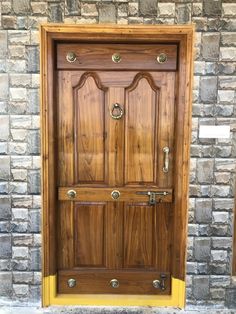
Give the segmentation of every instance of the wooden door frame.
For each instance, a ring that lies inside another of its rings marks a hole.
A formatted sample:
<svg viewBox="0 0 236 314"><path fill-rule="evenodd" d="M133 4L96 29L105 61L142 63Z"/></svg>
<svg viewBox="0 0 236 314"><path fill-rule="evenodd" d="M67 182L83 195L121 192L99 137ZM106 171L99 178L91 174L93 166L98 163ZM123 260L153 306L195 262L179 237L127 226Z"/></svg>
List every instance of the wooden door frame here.
<svg viewBox="0 0 236 314"><path fill-rule="evenodd" d="M41 96L41 140L42 162L42 223L43 245L42 270L43 274L42 295L43 306L54 305L118 305L155 306L170 306L185 307L185 284L186 252L188 217L189 164L190 149L192 84L193 68L193 57L194 25L110 25L80 25L46 24L41 26L40 31L41 38L40 42ZM174 240L172 251L172 265L171 269L172 279L172 292L170 296L151 296L115 295L88 295L60 295L56 293L56 242L55 238L57 189L56 184L56 171L54 167L56 139L56 94L52 87L55 81L55 44L60 41L71 41L102 42L113 43L117 42L130 43L174 43L179 45L178 62L178 79L176 103L175 142L175 164L174 183L175 191L173 216L174 222Z"/></svg>

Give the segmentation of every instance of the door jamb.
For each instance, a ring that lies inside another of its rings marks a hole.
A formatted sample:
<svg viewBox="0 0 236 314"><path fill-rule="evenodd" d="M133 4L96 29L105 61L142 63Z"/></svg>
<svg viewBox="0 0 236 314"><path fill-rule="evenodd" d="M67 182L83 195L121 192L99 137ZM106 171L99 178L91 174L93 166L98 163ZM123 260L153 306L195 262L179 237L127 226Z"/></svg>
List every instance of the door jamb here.
<svg viewBox="0 0 236 314"><path fill-rule="evenodd" d="M191 114L193 61L194 25L131 25L79 25L45 24L40 26L40 59L41 81L41 137L42 159L42 178L41 182L42 200L42 223L43 245L42 270L43 274L42 295L42 306L55 305L111 305L170 306L185 307L185 278L188 211L188 189L191 123ZM84 41L89 42L110 42L174 43L179 45L178 64L178 87L176 101L176 117L175 162L174 169L176 170L174 175L175 197L173 214L174 226L173 261L171 266L172 280L172 294L168 296L150 296L120 295L115 297L111 295L62 295L56 294L56 243L55 239L56 203L57 192L56 187L56 172L54 168L56 138L55 134L56 126L55 115L55 97L52 87L55 81L55 64L54 55L56 41Z"/></svg>

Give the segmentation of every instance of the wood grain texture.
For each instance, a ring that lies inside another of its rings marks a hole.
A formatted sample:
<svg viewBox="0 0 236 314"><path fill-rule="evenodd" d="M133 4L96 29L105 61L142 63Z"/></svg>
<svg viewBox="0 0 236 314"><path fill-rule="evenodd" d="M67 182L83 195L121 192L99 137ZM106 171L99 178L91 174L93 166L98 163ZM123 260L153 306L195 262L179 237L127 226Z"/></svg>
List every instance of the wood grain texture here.
<svg viewBox="0 0 236 314"><path fill-rule="evenodd" d="M99 203L76 203L74 207L75 214L74 215L74 234L75 243L74 241L75 251L75 260L74 267L105 267L105 261L106 257L105 244L106 239L105 238L106 234L104 233L106 214L106 205Z"/></svg>
<svg viewBox="0 0 236 314"><path fill-rule="evenodd" d="M160 273L157 271L129 271L123 272L118 270L116 271L104 271L97 269L96 270L82 271L77 270L71 271L59 271L60 280L59 285L59 293L100 293L102 292L108 294L151 294L166 295L170 294L170 273L164 273L166 276L165 284L166 282L166 290L155 289L152 284L153 280L160 279ZM75 278L78 284L73 288L69 288L67 282L68 278ZM110 280L114 278L119 281L119 287L115 289L110 286Z"/></svg>
<svg viewBox="0 0 236 314"><path fill-rule="evenodd" d="M105 183L106 177L106 167L105 144L105 140L104 136L105 132L105 116L106 88L102 86L97 75L91 73L87 73L82 76L78 85L74 87L74 108L75 120L74 129L76 142L75 149L75 183Z"/></svg>
<svg viewBox="0 0 236 314"><path fill-rule="evenodd" d="M130 45L114 44L106 44L102 45L98 44L57 44L57 56L58 54L57 65L58 69L87 69L97 70L101 69L112 70L130 70L134 69L147 70L176 70L177 64L176 62L177 58L177 45L146 45L134 44ZM66 58L67 52L74 52L78 59L72 63L67 62ZM167 61L162 64L157 62L157 56L162 53L167 54ZM111 56L115 53L119 53L121 57L121 61L118 63L114 63Z"/></svg>
<svg viewBox="0 0 236 314"><path fill-rule="evenodd" d="M156 184L156 170L157 162L156 164L157 136L158 136L157 132L156 121L158 121L158 104L157 100L158 98L157 93L158 89L155 85L150 75L141 73L136 75L133 82L126 90L126 104L125 108L126 112L125 119L125 127L126 125L125 134L125 184Z"/></svg>
<svg viewBox="0 0 236 314"><path fill-rule="evenodd" d="M155 240L155 206L147 206L140 204L132 203L134 204L126 204L124 211L124 268L154 268L154 258L156 251L154 246Z"/></svg>
<svg viewBox="0 0 236 314"><path fill-rule="evenodd" d="M106 188L102 187L73 187L73 189L76 193L76 195L72 200L68 197L67 193L72 187L60 187L59 189L58 200L85 201L114 201L111 195L112 191L117 190L120 192L120 195L116 202L126 202L130 201L135 202L148 202L150 196L143 194L139 194L144 192L147 193L150 191L163 192L168 192L168 195L157 195L156 198L158 201L165 202L173 202L173 193L172 189L159 189L155 187L149 186L150 187L145 186L141 187L120 187L119 188L113 187Z"/></svg>

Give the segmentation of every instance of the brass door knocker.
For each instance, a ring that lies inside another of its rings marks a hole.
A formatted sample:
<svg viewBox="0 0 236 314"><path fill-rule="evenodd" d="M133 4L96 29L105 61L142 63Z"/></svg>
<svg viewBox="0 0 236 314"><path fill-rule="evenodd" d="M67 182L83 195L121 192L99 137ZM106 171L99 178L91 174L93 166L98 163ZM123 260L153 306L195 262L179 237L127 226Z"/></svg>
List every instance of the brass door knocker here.
<svg viewBox="0 0 236 314"><path fill-rule="evenodd" d="M110 114L112 118L117 120L122 118L122 117L124 113L123 109L122 109L118 103L115 103L113 106L112 111L111 109Z"/></svg>

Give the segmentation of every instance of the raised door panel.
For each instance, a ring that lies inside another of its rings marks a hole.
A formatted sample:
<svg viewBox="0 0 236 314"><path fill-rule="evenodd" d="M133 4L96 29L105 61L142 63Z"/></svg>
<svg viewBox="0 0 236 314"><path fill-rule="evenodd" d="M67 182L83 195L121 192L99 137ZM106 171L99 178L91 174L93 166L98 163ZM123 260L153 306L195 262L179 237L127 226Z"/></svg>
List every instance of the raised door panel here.
<svg viewBox="0 0 236 314"><path fill-rule="evenodd" d="M105 225L106 205L99 203L75 203L74 212L74 227L75 249L75 267L105 267L106 253L105 244L106 238L105 229Z"/></svg>
<svg viewBox="0 0 236 314"><path fill-rule="evenodd" d="M124 210L124 268L153 268L155 263L154 260L155 252L155 248L154 246L155 242L154 238L155 222L155 206L148 206L145 204L126 204Z"/></svg>
<svg viewBox="0 0 236 314"><path fill-rule="evenodd" d="M106 92L106 88L102 87L98 77L94 74L87 73L81 77L79 84L74 89L74 105L75 123L74 127L75 137L75 183L105 183L106 179L105 129L106 128L105 121L105 112Z"/></svg>
<svg viewBox="0 0 236 314"><path fill-rule="evenodd" d="M125 184L157 184L156 171L157 132L158 114L158 89L155 85L150 75L144 74L137 74L131 86L126 89L125 139Z"/></svg>

